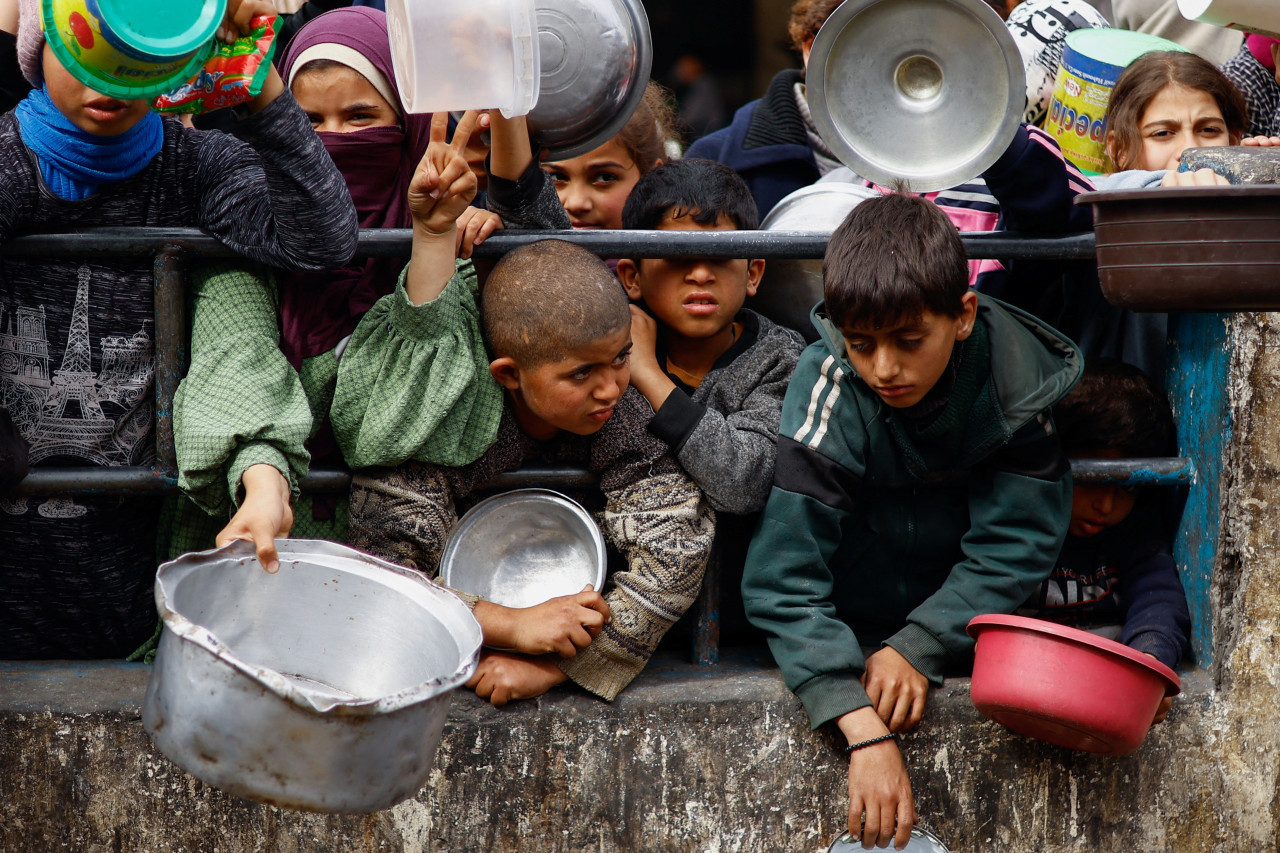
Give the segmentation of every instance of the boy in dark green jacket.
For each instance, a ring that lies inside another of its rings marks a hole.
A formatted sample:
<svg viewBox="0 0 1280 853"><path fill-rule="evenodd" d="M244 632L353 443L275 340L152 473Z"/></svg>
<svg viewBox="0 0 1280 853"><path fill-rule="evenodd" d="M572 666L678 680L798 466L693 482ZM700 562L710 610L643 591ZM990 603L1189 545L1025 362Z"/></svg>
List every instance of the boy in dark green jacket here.
<svg viewBox="0 0 1280 853"><path fill-rule="evenodd" d="M936 206L918 197L891 195L861 203L833 235L824 260L825 301L813 311L822 338L803 353L784 402L773 488L747 558L742 591L749 619L764 632L788 685L801 699L815 728L834 721L849 742L849 827L867 845L905 847L915 816L912 793L895 735L914 726L923 713L928 686L941 684L944 668L965 658L972 646L964 628L974 615L1014 610L1050 571L1067 531L1071 505L1070 469L1047 411L1079 378L1083 361L1074 344L1034 318L969 290L965 251L953 225Z"/></svg>

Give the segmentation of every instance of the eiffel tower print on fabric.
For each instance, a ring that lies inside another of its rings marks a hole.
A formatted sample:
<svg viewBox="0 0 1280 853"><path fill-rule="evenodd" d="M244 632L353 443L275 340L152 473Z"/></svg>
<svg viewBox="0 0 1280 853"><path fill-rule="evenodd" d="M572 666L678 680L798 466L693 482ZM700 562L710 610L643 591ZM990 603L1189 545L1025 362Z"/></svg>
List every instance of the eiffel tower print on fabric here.
<svg viewBox="0 0 1280 853"><path fill-rule="evenodd" d="M97 388L97 378L92 369L89 333L88 304L90 269L82 265L78 272L78 283L71 324L61 367L53 373L50 390L44 402L32 445L32 463L57 454L87 458L100 464L112 464L104 452L115 429L115 422L105 416L99 403Z"/></svg>

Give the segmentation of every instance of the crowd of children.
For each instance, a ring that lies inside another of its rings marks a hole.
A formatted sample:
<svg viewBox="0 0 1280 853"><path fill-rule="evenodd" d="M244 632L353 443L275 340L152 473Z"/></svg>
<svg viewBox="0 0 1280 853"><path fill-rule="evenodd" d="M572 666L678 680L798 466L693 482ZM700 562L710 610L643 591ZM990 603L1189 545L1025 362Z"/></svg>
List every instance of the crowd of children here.
<svg viewBox="0 0 1280 853"><path fill-rule="evenodd" d="M971 272L956 223L1048 234L1089 230L1092 214L1073 200L1088 189L1223 183L1214 173L1178 171L1187 147L1278 144L1276 42L1252 37L1224 73L1192 53L1147 53L1122 73L1111 98L1106 148L1114 173L1087 179L1039 127L1022 125L1006 152L971 185L925 198L894 191L860 204L831 236L823 265L825 299L811 310L816 344L744 306L762 284L765 260L723 257L602 259L568 240L535 240L488 266L469 259L497 229L756 230L763 209L825 175L850 181L810 120L802 70L784 71L727 126L673 157L670 106L652 84L631 120L606 143L575 159L539 161L524 121L492 112L410 115L395 85L385 14L363 5L302 17L260 95L220 130L198 130L80 84L41 41L38 4L26 2L15 22L0 4L0 65L10 49L31 88L0 121L0 242L24 233L106 225L202 227L242 258L191 270L191 364L174 403L180 501L99 496L36 501L11 493L29 466L149 464L154 450L154 341L150 261L5 258L0 273L0 330L45 346L0 382L0 659L125 657L155 631L151 584L158 557L249 538L267 572L277 570L277 537L334 538L434 577L448 531L495 476L533 462L582 466L600 478L598 519L617 560L606 586L515 609L464 593L488 646L469 686L496 705L537 696L568 680L610 701L634 679L697 597L713 549L724 571L726 622L764 639L814 727L834 726L849 743L849 827L868 845L904 845L916 814L897 736L922 720L930 689L964 667L972 646L964 627L977 614L1016 612L1089 628L1175 666L1188 653L1189 614L1171 549L1170 510L1157 495L1110 485L1072 486L1069 459L1162 456L1174 451L1173 422L1162 389L1164 318L1111 309L1101 298L1092 264L1009 261ZM408 258L352 260L357 228L411 228ZM802 58L839 0L798 0L790 33ZM351 469L349 496L303 496L297 482L313 466ZM270 2L230 0L226 25L241 32Z"/></svg>

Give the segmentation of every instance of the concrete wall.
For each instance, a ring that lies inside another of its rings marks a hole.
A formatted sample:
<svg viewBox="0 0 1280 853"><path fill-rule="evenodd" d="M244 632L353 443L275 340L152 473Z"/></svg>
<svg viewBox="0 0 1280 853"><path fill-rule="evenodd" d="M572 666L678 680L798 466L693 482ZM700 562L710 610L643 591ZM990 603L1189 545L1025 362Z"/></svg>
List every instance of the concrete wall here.
<svg viewBox="0 0 1280 853"><path fill-rule="evenodd" d="M499 711L464 693L457 695L430 784L412 800L377 815L358 817L301 814L235 800L196 781L155 753L137 717L147 668L117 664L68 666L0 664L0 849L7 851L491 851L822 851L845 822L843 761L822 736L808 732L798 705L766 661L735 661L711 671L661 659L612 706L568 690ZM1134 756L1110 758L1070 753L1007 732L976 714L961 678L934 693L926 723L905 742L921 818L957 851L1076 853L1099 851L1272 851L1280 847L1279 715L1280 523L1280 314L1241 315L1232 322L1231 409L1234 419L1223 482L1223 539L1213 576L1214 664L1184 675L1184 695Z"/></svg>

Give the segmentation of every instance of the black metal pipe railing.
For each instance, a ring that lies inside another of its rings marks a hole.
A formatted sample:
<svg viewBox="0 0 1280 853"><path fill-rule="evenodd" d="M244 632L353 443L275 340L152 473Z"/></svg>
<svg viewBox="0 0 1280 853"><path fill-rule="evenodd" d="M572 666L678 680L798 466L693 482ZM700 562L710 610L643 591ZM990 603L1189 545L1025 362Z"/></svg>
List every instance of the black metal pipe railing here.
<svg viewBox="0 0 1280 853"><path fill-rule="evenodd" d="M677 257L715 256L775 259L815 259L823 257L829 234L810 232L756 231L707 232L651 231L498 231L476 250L476 257L496 258L520 246L550 237L572 241L603 257ZM143 257L168 247L188 255L209 258L234 258L238 255L209 235L192 228L96 228L74 233L30 235L14 239L3 248L5 256L30 258L57 255L108 257ZM1095 244L1093 232L1054 236L994 232L961 232L961 238L971 259L1000 258L1039 260L1086 260L1094 257ZM363 257L408 257L411 240L410 229L362 229L356 255Z"/></svg>

